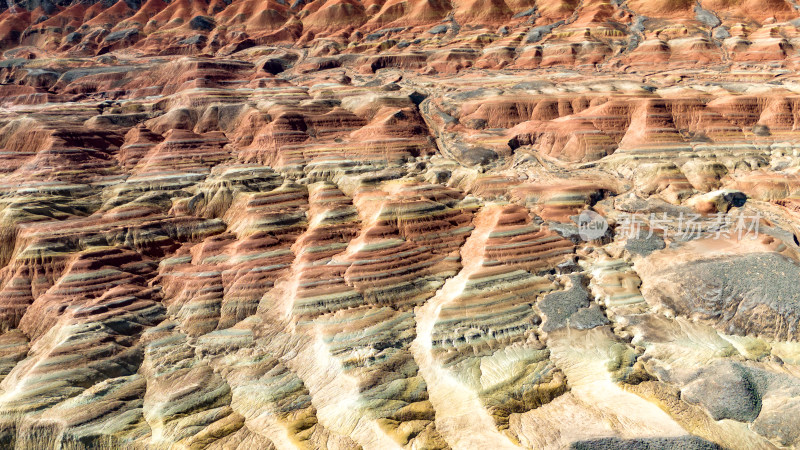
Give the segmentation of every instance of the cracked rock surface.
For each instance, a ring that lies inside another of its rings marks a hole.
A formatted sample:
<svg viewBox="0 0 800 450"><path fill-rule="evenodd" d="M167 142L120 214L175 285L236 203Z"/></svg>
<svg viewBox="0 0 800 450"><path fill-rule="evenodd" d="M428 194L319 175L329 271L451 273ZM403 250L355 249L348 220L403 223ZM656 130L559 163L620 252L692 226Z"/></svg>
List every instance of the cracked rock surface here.
<svg viewBox="0 0 800 450"><path fill-rule="evenodd" d="M800 55L800 14L793 2L736 0L699 2L648 0L515 1L203 0L88 2L32 0L4 5L0 20L0 448L269 449L673 449L767 449L800 447Z"/></svg>

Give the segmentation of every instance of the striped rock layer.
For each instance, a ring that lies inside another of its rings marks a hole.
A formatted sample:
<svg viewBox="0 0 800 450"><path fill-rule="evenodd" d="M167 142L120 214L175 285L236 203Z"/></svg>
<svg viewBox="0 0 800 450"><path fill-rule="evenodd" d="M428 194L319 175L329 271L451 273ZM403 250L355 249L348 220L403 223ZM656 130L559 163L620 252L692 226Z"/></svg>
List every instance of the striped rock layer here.
<svg viewBox="0 0 800 450"><path fill-rule="evenodd" d="M418 449L529 448L794 448L800 446L800 288L800 80L797 76L800 16L793 1L435 1L283 0L75 2L33 0L5 5L0 20L0 448Z"/></svg>

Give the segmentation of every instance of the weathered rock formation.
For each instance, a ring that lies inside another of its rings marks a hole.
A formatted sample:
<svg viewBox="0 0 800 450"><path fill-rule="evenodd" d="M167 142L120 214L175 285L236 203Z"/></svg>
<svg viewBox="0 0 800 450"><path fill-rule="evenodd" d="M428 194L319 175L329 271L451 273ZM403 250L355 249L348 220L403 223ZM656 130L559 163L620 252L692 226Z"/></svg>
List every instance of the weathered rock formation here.
<svg viewBox="0 0 800 450"><path fill-rule="evenodd" d="M32 0L3 6L0 23L0 448L418 449L529 448L800 448L800 122L800 7L792 1L416 0L201 0L90 2Z"/></svg>

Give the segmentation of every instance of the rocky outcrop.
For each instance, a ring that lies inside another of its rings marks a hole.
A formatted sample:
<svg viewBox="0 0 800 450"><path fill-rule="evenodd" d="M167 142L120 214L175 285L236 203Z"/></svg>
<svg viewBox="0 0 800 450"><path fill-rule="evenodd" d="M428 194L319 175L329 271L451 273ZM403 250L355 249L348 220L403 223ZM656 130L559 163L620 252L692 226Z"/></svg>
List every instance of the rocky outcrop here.
<svg viewBox="0 0 800 450"><path fill-rule="evenodd" d="M797 413L800 403L797 279L800 275L800 104L796 70L800 35L793 2L711 1L373 1L150 0L141 2L31 2L3 7L0 23L0 448L366 448L793 448L799 446Z"/></svg>

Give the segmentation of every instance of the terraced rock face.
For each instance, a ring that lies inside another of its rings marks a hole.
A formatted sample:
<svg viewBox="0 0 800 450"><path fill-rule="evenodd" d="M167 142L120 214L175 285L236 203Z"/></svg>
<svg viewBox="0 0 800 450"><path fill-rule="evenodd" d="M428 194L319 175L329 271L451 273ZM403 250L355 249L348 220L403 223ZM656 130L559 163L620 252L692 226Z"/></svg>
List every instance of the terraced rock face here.
<svg viewBox="0 0 800 450"><path fill-rule="evenodd" d="M0 448L422 449L800 448L800 80L800 7L791 1L709 1L342 0L81 2L35 0L3 6L0 21Z"/></svg>

